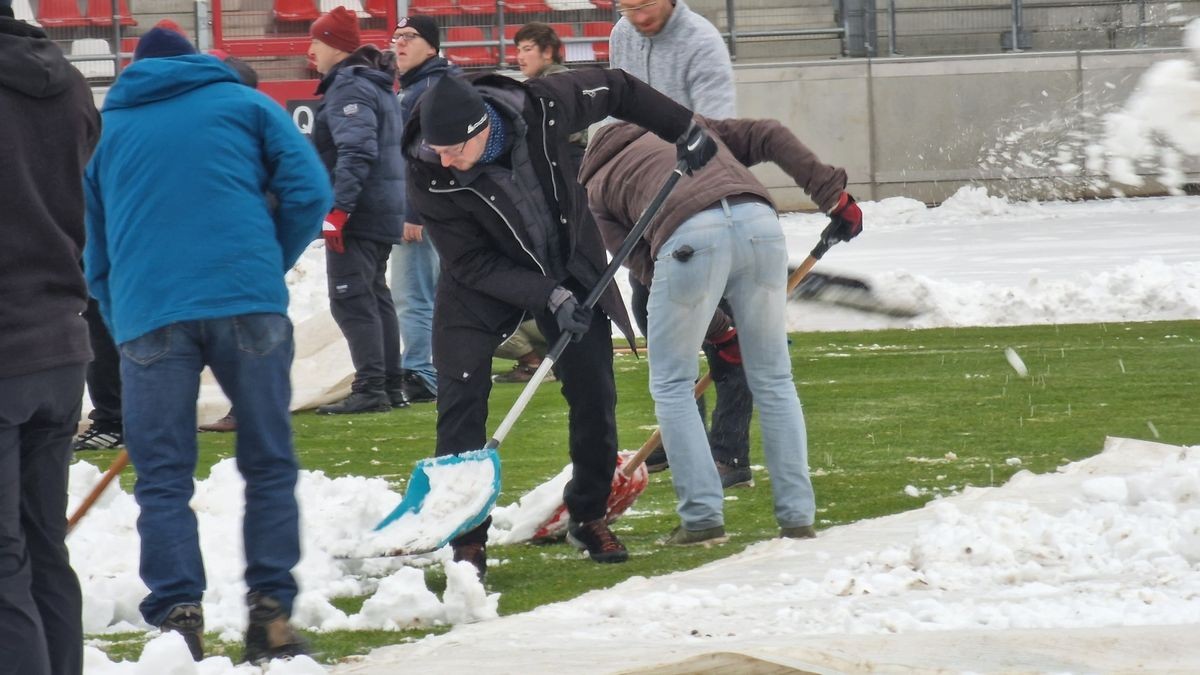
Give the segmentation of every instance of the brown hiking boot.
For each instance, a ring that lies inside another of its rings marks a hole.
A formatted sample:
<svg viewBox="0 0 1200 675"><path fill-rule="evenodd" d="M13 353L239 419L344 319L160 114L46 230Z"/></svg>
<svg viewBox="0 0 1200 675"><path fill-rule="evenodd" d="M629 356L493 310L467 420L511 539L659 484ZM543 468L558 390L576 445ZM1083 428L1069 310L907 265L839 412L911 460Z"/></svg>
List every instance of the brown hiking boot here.
<svg viewBox="0 0 1200 675"><path fill-rule="evenodd" d="M530 381L538 368L539 364L530 364L519 362L509 372L499 375L494 378L494 382L499 383L526 383ZM546 382L552 382L556 379L552 371L547 373L543 381Z"/></svg>
<svg viewBox="0 0 1200 675"><path fill-rule="evenodd" d="M478 578L482 582L485 578L487 569L486 554L486 543L469 543L460 545L452 545L453 557L454 562L466 561L471 563L476 569Z"/></svg>
<svg viewBox="0 0 1200 675"><path fill-rule="evenodd" d="M183 637L193 659L198 662L203 660L203 641L204 623L202 607L195 604L183 604L173 608L159 627L162 632L172 631L178 633Z"/></svg>
<svg viewBox="0 0 1200 675"><path fill-rule="evenodd" d="M709 547L727 542L729 538L723 526L716 526L699 530L689 530L680 525L675 528L667 537L658 542L663 546L700 546Z"/></svg>
<svg viewBox="0 0 1200 675"><path fill-rule="evenodd" d="M278 601L257 591L250 591L247 595L247 603L249 607L249 622L245 637L244 661L253 664L261 664L275 658L288 658L309 653L307 643L295 630L289 622L289 618Z"/></svg>
<svg viewBox="0 0 1200 675"><path fill-rule="evenodd" d="M628 560L628 550L611 530L603 517L592 521L580 523L573 520L569 521L566 538L568 542L581 550L586 550L593 561L601 563L620 563Z"/></svg>
<svg viewBox="0 0 1200 675"><path fill-rule="evenodd" d="M781 527L780 534L780 538L799 539L805 539L816 538L816 532L812 525L804 525L806 526L786 527Z"/></svg>
<svg viewBox="0 0 1200 675"><path fill-rule="evenodd" d="M202 424L198 426L198 430L202 432L235 432L237 429L237 421L235 416L231 410L227 415L209 424Z"/></svg>
<svg viewBox="0 0 1200 675"><path fill-rule="evenodd" d="M719 462L715 462L721 480L722 486L725 489L740 487L754 487L754 482L750 467L739 467Z"/></svg>

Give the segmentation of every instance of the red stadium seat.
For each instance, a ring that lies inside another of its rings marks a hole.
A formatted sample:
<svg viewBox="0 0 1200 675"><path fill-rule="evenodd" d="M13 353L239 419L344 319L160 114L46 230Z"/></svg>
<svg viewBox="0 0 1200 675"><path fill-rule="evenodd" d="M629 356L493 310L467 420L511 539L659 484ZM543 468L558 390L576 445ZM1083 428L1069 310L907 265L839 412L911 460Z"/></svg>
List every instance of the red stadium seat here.
<svg viewBox="0 0 1200 675"><path fill-rule="evenodd" d="M591 4L592 4L597 8L603 10L612 11L614 4L613 0L591 0Z"/></svg>
<svg viewBox="0 0 1200 675"><path fill-rule="evenodd" d="M113 25L113 0L88 0L87 17L91 25L108 26ZM120 26L133 26L137 25L127 4L126 0L119 0L118 7Z"/></svg>
<svg viewBox="0 0 1200 675"><path fill-rule="evenodd" d="M453 63L463 67L493 65L497 64L497 53L495 48L486 46L468 46L466 47L455 47L446 49L446 58ZM474 41L482 41L487 39L484 34L482 29L478 27L449 27L447 31L447 42Z"/></svg>
<svg viewBox="0 0 1200 675"><path fill-rule="evenodd" d="M608 39L614 24L606 22L590 22L583 24L583 36L590 37L603 37L603 40L592 43L593 51L597 61L607 61L609 58L609 44Z"/></svg>
<svg viewBox="0 0 1200 675"><path fill-rule="evenodd" d="M388 7L390 3L386 0L366 0L364 9L372 18L387 18L388 14Z"/></svg>
<svg viewBox="0 0 1200 675"><path fill-rule="evenodd" d="M274 0L273 9L273 14L276 21L285 22L302 22L315 20L320 14L313 0Z"/></svg>
<svg viewBox="0 0 1200 675"><path fill-rule="evenodd" d="M496 0L457 0L459 9L462 13L470 15L490 15L496 13Z"/></svg>
<svg viewBox="0 0 1200 675"><path fill-rule="evenodd" d="M46 27L74 27L90 25L89 21L80 13L78 3L74 0L40 0L38 8L37 19L39 23Z"/></svg>
<svg viewBox="0 0 1200 675"><path fill-rule="evenodd" d="M452 15L461 13L455 0L412 0L409 4L409 11L417 14L436 15Z"/></svg>
<svg viewBox="0 0 1200 675"><path fill-rule="evenodd" d="M553 9L540 0L511 0L506 2L505 8L507 12L516 13L547 13L553 11Z"/></svg>

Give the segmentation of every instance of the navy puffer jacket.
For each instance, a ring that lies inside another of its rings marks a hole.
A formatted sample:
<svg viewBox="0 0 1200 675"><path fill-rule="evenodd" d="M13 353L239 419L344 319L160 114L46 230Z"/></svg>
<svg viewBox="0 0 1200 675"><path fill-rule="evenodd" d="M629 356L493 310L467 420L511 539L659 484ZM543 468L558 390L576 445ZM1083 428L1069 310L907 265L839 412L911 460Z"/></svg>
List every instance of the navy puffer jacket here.
<svg viewBox="0 0 1200 675"><path fill-rule="evenodd" d="M324 96L316 112L313 134L313 141L332 179L334 191L334 207L350 214L345 229L345 236L395 244L401 243L405 208L405 166L402 150L403 127L400 104L393 92L394 67L390 58L375 47L368 45L359 49L331 70L322 80L316 92Z"/></svg>

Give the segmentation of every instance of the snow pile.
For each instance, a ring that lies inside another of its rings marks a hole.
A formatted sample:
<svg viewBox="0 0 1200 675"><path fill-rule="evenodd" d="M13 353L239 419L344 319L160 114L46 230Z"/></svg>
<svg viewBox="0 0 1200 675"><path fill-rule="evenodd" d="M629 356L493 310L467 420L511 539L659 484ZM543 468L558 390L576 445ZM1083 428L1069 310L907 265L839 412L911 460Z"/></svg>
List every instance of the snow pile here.
<svg viewBox="0 0 1200 675"><path fill-rule="evenodd" d="M492 511L492 525L489 531L489 542L497 544L505 544L529 541L542 524L546 523L563 504L563 492L572 475L572 466L568 463L555 477L539 485L521 497L518 501L503 507L498 507Z"/></svg>
<svg viewBox="0 0 1200 675"><path fill-rule="evenodd" d="M301 627L317 630L354 629L394 629L448 624L496 617L498 595L487 595L471 569L449 562L444 550L418 559L338 560L331 553L363 538L401 499L383 479L355 477L330 479L319 471L301 471L297 492L301 510L302 558L295 571L301 590L295 604L293 620ZM112 485L67 540L84 590L84 629L88 634L148 629L136 607L147 591L138 576L137 507L131 495ZM232 458L217 462L208 479L197 481L192 507L196 510L208 584L204 602L206 628L232 640L239 639L246 626L244 567L241 530L244 484ZM78 462L71 467L71 510L95 484L100 473L88 463ZM422 571L404 565L443 564L447 577L447 589L440 600L426 588ZM357 614L349 615L333 606L330 599L375 594Z"/></svg>

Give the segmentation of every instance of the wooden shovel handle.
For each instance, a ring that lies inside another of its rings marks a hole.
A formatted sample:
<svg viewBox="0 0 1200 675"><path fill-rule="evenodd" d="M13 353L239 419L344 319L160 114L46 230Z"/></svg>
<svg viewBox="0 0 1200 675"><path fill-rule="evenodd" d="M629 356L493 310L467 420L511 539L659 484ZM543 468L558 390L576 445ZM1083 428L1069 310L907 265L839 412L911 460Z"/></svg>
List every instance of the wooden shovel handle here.
<svg viewBox="0 0 1200 675"><path fill-rule="evenodd" d="M657 428L633 457L621 467L621 471L628 479L642 465L650 454L661 446L661 431ZM810 254L803 262L789 277L787 283L787 292L789 293L795 289L817 262L818 258ZM699 399L711 385L713 381L710 371L698 380L694 387L694 397Z"/></svg>
<svg viewBox="0 0 1200 675"><path fill-rule="evenodd" d="M127 451L122 449L97 484L68 520L67 529L68 535L90 509L108 486L124 469L129 464L129 456Z"/></svg>

